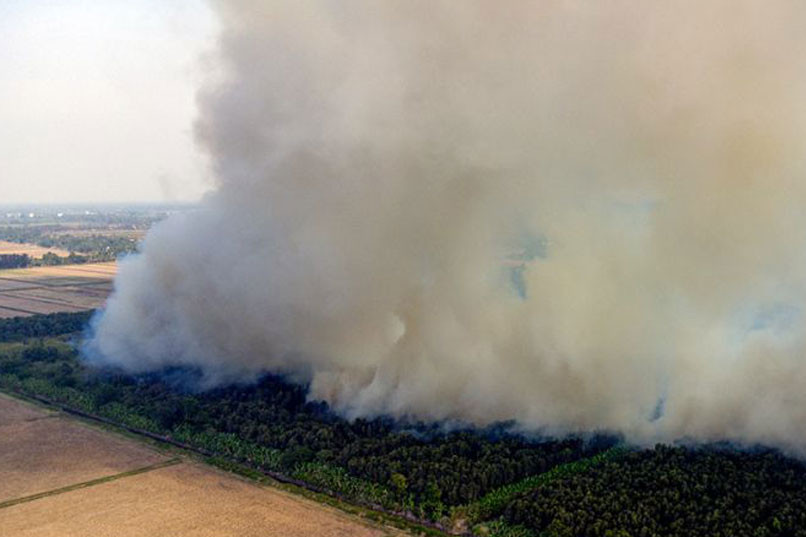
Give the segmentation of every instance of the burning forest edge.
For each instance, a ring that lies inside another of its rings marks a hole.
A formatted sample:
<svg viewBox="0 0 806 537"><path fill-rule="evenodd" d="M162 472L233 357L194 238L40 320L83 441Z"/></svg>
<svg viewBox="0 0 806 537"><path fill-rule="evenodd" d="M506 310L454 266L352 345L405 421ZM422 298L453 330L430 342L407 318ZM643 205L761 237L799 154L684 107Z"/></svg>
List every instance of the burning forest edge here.
<svg viewBox="0 0 806 537"><path fill-rule="evenodd" d="M256 384L224 387L197 393L182 388L171 375L131 375L89 367L79 359L73 339L89 317L89 313L52 315L0 321L0 389L39 398L214 457L220 466L255 470L355 504L380 510L447 532L473 532L478 535L720 535L782 535L806 535L806 468L799 462L765 448L741 451L718 445L623 449L613 437L530 439L513 434L504 427L481 430L446 430L438 424L401 424L387 418L346 420L332 413L325 404L307 401L306 388L269 375ZM596 493L596 502L590 504L590 492Z"/></svg>

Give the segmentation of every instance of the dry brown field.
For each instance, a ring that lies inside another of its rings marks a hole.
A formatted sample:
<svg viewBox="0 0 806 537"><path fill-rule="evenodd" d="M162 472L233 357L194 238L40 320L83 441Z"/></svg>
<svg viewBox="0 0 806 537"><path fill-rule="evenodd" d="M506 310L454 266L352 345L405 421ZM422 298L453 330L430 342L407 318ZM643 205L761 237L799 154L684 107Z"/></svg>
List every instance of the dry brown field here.
<svg viewBox="0 0 806 537"><path fill-rule="evenodd" d="M0 318L59 312L72 312L102 307L112 289L112 284L117 269L116 262L74 265L39 267L5 270L0 270Z"/></svg>
<svg viewBox="0 0 806 537"><path fill-rule="evenodd" d="M287 492L256 484L188 459L175 460L135 440L97 429L57 413L48 412L0 395L0 476L0 534L21 537L74 537L82 536L136 537L157 535L203 537L272 537L377 537L401 535L398 531L378 526Z"/></svg>
<svg viewBox="0 0 806 537"><path fill-rule="evenodd" d="M4 241L0 240L0 254L26 254L33 258L41 258L46 252L51 252L60 256L68 256L70 252L57 248L46 248L31 244L23 244Z"/></svg>
<svg viewBox="0 0 806 537"><path fill-rule="evenodd" d="M0 452L0 503L18 498L148 466L167 459L167 457L143 446L86 426L55 413L47 413L4 396L0 396Z"/></svg>

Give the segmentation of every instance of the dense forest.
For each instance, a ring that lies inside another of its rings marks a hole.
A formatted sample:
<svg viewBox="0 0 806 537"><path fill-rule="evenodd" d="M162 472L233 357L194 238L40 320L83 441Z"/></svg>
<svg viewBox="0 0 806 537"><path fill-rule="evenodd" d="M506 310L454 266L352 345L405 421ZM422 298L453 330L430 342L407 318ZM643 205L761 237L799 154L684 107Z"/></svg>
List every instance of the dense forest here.
<svg viewBox="0 0 806 537"><path fill-rule="evenodd" d="M715 446L626 449L609 436L557 439L526 438L511 432L511 423L482 430L454 429L419 423L400 423L387 418L345 420L332 413L325 403L306 400L306 388L269 374L253 385L226 387L203 392L193 391L193 371L177 370L138 376L93 367L80 360L73 339L89 320L90 312L0 320L0 389L48 398L73 408L176 441L233 462L293 479L353 502L402 513L458 531L473 531L476 535L569 537L730 536L806 536L806 470L801 463L770 450L740 451Z"/></svg>
<svg viewBox="0 0 806 537"><path fill-rule="evenodd" d="M806 536L806 470L802 464L767 450L744 452L718 447L683 448L658 445L654 449L635 452L591 470L553 481L517 498L505 510L507 522L562 537L626 536L639 537L662 536L667 537Z"/></svg>

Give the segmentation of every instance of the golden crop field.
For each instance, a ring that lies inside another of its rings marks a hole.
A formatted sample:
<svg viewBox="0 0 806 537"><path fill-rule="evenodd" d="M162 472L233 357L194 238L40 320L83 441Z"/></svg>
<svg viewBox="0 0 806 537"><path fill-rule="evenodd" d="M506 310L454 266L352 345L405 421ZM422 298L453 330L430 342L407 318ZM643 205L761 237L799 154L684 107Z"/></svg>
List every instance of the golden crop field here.
<svg viewBox="0 0 806 537"><path fill-rule="evenodd" d="M0 270L0 318L59 312L72 312L102 307L112 289L112 284L117 268L116 262L88 264L38 267L20 269Z"/></svg>
<svg viewBox="0 0 806 537"><path fill-rule="evenodd" d="M165 535L195 536L372 537L400 535L396 530L376 526L336 510L286 492L253 483L196 462L161 453L137 441L94 428L58 413L48 412L19 401L0 395L0 476L0 534L22 537L67 537L92 535L122 537Z"/></svg>
<svg viewBox="0 0 806 537"><path fill-rule="evenodd" d="M50 252L63 257L69 255L69 252L65 250L57 248L46 248L31 244L23 244L4 241L0 240L0 255L7 254L26 254L33 258L41 258L45 253Z"/></svg>

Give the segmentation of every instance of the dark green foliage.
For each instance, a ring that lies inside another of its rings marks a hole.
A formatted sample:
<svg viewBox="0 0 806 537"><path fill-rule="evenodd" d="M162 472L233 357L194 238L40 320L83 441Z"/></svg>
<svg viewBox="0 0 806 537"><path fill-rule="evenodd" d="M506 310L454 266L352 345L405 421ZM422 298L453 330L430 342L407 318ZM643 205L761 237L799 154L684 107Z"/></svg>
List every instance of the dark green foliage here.
<svg viewBox="0 0 806 537"><path fill-rule="evenodd" d="M29 266L31 262L31 258L26 254L0 254L0 269L6 269L23 268Z"/></svg>
<svg viewBox="0 0 806 537"><path fill-rule="evenodd" d="M497 438L471 431L445 432L416 423L404 431L390 419L360 419L350 422L333 415L323 403L306 402L306 388L269 375L252 386L235 386L199 393L183 391L164 379L179 377L180 371L164 376L148 375L137 378L114 372L93 370L78 360L76 352L68 346L33 341L0 355L0 386L50 398L136 428L175 439L217 455L229 457L272 471L277 471L355 500L397 510L409 510L422 517L436 520L449 513L450 508L471 502L488 492L506 484L592 454L603 448L577 439L553 441L531 441L518 436L499 434ZM17 342L27 336L66 333L79 329L90 315L66 314L0 321L0 339Z"/></svg>
<svg viewBox="0 0 806 537"><path fill-rule="evenodd" d="M47 252L42 257L40 264L46 266L51 266L75 264L80 264L90 262L90 257L73 253L75 252L70 252L68 256L63 257L51 252ZM102 259L94 258L94 260L100 260Z"/></svg>
<svg viewBox="0 0 806 537"><path fill-rule="evenodd" d="M316 455L313 450L312 450L306 446L293 446L284 451L280 459L280 467L286 471L293 471L298 467L315 459Z"/></svg>
<svg viewBox="0 0 806 537"><path fill-rule="evenodd" d="M89 311L74 313L59 313L44 315L37 315L29 317L17 317L5 319L0 319L0 342L21 341L30 338L38 338L79 332L85 328L94 312Z"/></svg>
<svg viewBox="0 0 806 537"><path fill-rule="evenodd" d="M582 472L607 461L614 460L628 453L627 448L616 446L593 456L559 465L546 472L530 476L522 480L505 485L488 493L482 498L468 506L466 510L470 522L478 522L491 519L499 515L508 505L514 499L554 480L562 479L574 474Z"/></svg>
<svg viewBox="0 0 806 537"><path fill-rule="evenodd" d="M658 445L655 449L631 453L617 460L561 480L552 481L512 501L505 510L505 520L511 525L522 525L547 535L596 536L669 537L698 536L719 537L806 536L806 469L802 464L770 451L749 453L715 448L672 448Z"/></svg>

